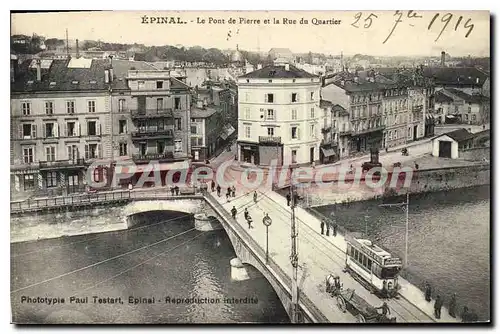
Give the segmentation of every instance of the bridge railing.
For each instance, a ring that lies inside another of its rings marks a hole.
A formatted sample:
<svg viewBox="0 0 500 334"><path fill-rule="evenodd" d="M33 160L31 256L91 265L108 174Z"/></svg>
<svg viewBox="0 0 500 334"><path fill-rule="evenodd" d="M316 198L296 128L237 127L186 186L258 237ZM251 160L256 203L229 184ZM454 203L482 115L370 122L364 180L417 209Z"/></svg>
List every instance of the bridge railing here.
<svg viewBox="0 0 500 334"><path fill-rule="evenodd" d="M229 223L230 227L234 229L245 241L256 254L254 254L263 264L265 267L265 254L264 250L242 226L237 223L231 224L234 220L228 211L208 192L204 192L203 194L208 203ZM310 299L299 291L299 300L306 309L321 317L320 322L329 322L327 318L322 313ZM282 270L280 266L273 260L269 258L267 266L273 270L278 275L279 279L285 283L291 290L292 282L290 276Z"/></svg>

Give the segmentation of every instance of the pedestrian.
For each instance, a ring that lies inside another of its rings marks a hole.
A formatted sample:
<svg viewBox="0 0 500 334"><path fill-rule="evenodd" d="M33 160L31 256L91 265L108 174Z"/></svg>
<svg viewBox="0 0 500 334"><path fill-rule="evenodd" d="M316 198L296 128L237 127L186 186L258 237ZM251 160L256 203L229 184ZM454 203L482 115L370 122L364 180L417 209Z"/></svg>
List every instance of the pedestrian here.
<svg viewBox="0 0 500 334"><path fill-rule="evenodd" d="M325 222L324 220L321 220L321 226L320 224L321 228L321 234L323 235L324 234L324 230Z"/></svg>
<svg viewBox="0 0 500 334"><path fill-rule="evenodd" d="M326 230L326 236L329 236L330 234L330 225L327 221L326 226L327 229Z"/></svg>
<svg viewBox="0 0 500 334"><path fill-rule="evenodd" d="M254 191L253 198L253 199L256 204L257 200L257 193L258 192Z"/></svg>
<svg viewBox="0 0 500 334"><path fill-rule="evenodd" d="M176 195L179 195L179 192L180 190L178 186L175 186L175 189Z"/></svg>
<svg viewBox="0 0 500 334"><path fill-rule="evenodd" d="M232 197L235 197L236 189L234 185L232 187Z"/></svg>
<svg viewBox="0 0 500 334"><path fill-rule="evenodd" d="M220 185L217 185L217 189L216 187L218 197L220 197L221 192L221 188Z"/></svg>
<svg viewBox="0 0 500 334"><path fill-rule="evenodd" d="M170 187L171 195L174 196L174 194L175 190L173 186Z"/></svg>
<svg viewBox="0 0 500 334"><path fill-rule="evenodd" d="M454 293L450 301L449 306L449 315L454 318L456 318L456 293Z"/></svg>
<svg viewBox="0 0 500 334"><path fill-rule="evenodd" d="M286 198L287 202L287 206L290 206L291 198L290 194L288 193L287 192Z"/></svg>
<svg viewBox="0 0 500 334"><path fill-rule="evenodd" d="M337 226L336 222L333 226L333 236L336 237L337 233Z"/></svg>
<svg viewBox="0 0 500 334"><path fill-rule="evenodd" d="M462 322L464 322L465 323L470 321L470 316L468 311L468 307L466 306L464 306L463 309L462 316L461 314Z"/></svg>
<svg viewBox="0 0 500 334"><path fill-rule="evenodd" d="M215 190L215 182L213 179L211 182L211 191L214 192Z"/></svg>
<svg viewBox="0 0 500 334"><path fill-rule="evenodd" d="M388 316L386 315L390 314L390 310L386 302L385 301L382 305L382 306L375 308L377 309L381 309L383 317L384 316Z"/></svg>
<svg viewBox="0 0 500 334"><path fill-rule="evenodd" d="M427 282L426 281L425 288L425 300L428 302L432 301L431 300L431 296L432 290L430 284Z"/></svg>
<svg viewBox="0 0 500 334"><path fill-rule="evenodd" d="M418 170L419 168L419 166L415 161L414 166L415 166L415 170Z"/></svg>
<svg viewBox="0 0 500 334"><path fill-rule="evenodd" d="M231 189L229 186L226 193L226 199L229 200L231 193Z"/></svg>
<svg viewBox="0 0 500 334"><path fill-rule="evenodd" d="M435 305L434 303L435 317L438 319L440 319L441 313L441 309L443 305L443 301L439 295L436 298Z"/></svg>
<svg viewBox="0 0 500 334"><path fill-rule="evenodd" d="M133 188L132 183L130 183L129 182L128 187L129 193Z"/></svg>
<svg viewBox="0 0 500 334"><path fill-rule="evenodd" d="M249 213L248 214L248 210L249 209L245 208L244 213L244 217L247 221L248 217Z"/></svg>
<svg viewBox="0 0 500 334"><path fill-rule="evenodd" d="M233 208L231 210L232 218L235 219L236 219L237 210L234 205Z"/></svg>

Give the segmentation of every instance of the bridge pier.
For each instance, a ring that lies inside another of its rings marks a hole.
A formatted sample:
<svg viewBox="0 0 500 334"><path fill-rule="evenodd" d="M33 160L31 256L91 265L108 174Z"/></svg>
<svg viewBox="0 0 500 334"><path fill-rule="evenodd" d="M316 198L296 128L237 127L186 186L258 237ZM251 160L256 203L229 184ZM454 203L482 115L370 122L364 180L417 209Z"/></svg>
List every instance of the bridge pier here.
<svg viewBox="0 0 500 334"><path fill-rule="evenodd" d="M230 260L231 270L231 279L235 281L242 281L249 280L250 278L249 272L248 272L246 267L244 266L239 258L234 258Z"/></svg>
<svg viewBox="0 0 500 334"><path fill-rule="evenodd" d="M195 229L199 231L211 231L223 229L222 225L220 223L216 218L212 216L208 216L204 213L199 213L194 215L195 225Z"/></svg>

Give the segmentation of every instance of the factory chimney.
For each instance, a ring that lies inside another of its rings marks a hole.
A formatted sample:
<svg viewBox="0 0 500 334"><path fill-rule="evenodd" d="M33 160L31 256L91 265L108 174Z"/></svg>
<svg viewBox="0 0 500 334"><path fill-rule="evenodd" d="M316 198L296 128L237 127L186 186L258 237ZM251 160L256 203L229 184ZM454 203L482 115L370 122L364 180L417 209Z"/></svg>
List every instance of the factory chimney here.
<svg viewBox="0 0 500 334"><path fill-rule="evenodd" d="M445 67L445 55L446 55L445 51L442 51L441 54L441 67Z"/></svg>
<svg viewBox="0 0 500 334"><path fill-rule="evenodd" d="M37 77L37 81L40 82L41 80L41 61L40 59L36 59L36 67Z"/></svg>

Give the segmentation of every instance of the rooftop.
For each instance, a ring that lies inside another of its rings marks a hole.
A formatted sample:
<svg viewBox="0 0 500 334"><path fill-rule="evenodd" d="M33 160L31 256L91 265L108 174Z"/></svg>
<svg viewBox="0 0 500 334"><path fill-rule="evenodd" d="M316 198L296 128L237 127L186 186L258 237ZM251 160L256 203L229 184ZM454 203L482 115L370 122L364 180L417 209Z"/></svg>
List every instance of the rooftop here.
<svg viewBox="0 0 500 334"><path fill-rule="evenodd" d="M460 142L471 138L474 135L465 129L461 128L447 133L444 133L435 137L434 138L434 139L445 135L449 137L458 142Z"/></svg>
<svg viewBox="0 0 500 334"><path fill-rule="evenodd" d="M196 107L192 107L190 117L193 118L207 118L211 116L217 112L217 110L209 107L201 109Z"/></svg>
<svg viewBox="0 0 500 334"><path fill-rule="evenodd" d="M305 78L318 78L318 76L309 73L292 65L289 65L289 70L285 70L285 66L270 65L239 77L240 78L262 78L262 79L266 78L270 79L275 78L282 79Z"/></svg>
<svg viewBox="0 0 500 334"><path fill-rule="evenodd" d="M487 74L473 67L428 67L424 69L424 76L434 78L437 85L478 85L482 86L488 77Z"/></svg>
<svg viewBox="0 0 500 334"><path fill-rule="evenodd" d="M473 94L471 95L457 89L451 88L446 88L446 92L447 91L453 95L454 95L468 103L472 103L477 104L484 102L489 101L489 98L480 94Z"/></svg>
<svg viewBox="0 0 500 334"><path fill-rule="evenodd" d="M447 95L445 94L441 91L437 91L434 96L434 99L436 103L449 103L453 102L453 99Z"/></svg>

